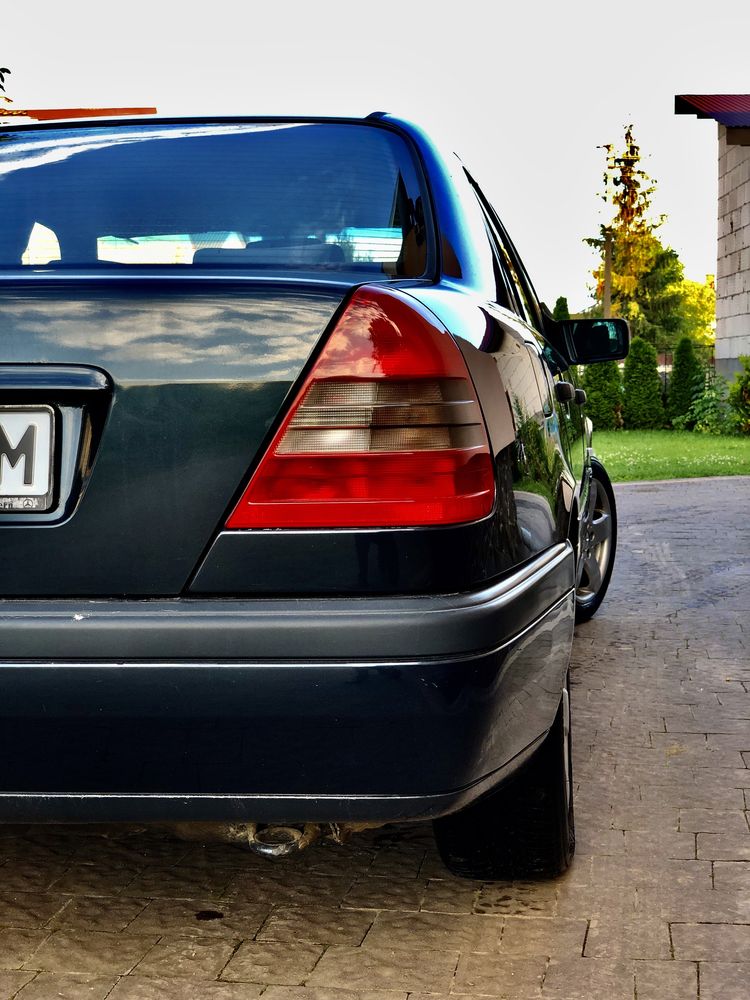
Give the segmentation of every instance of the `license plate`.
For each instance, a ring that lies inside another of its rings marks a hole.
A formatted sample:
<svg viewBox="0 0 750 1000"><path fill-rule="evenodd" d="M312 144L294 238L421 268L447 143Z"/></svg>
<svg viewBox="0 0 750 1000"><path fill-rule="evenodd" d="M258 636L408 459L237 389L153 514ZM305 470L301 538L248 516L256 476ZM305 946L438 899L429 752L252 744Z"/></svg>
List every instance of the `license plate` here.
<svg viewBox="0 0 750 1000"><path fill-rule="evenodd" d="M53 484L54 413L50 406L0 406L0 515L7 512L44 512L52 506Z"/></svg>

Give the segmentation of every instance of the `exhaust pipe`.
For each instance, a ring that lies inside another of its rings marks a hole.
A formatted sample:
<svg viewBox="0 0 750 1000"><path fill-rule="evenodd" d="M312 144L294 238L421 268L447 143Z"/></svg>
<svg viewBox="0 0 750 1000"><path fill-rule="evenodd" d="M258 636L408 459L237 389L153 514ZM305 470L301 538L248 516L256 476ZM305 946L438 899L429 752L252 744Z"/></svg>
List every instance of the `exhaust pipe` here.
<svg viewBox="0 0 750 1000"><path fill-rule="evenodd" d="M379 827L383 823L333 823L319 824L315 823L285 824L259 824L252 822L223 823L219 822L179 822L175 823L157 824L159 828L181 840L205 843L223 843L249 849L260 855L270 858L284 857L303 850L323 836L337 844L343 844L352 834Z"/></svg>
<svg viewBox="0 0 750 1000"><path fill-rule="evenodd" d="M321 831L319 824L306 823L304 827L268 825L260 828L255 823L248 823L246 827L247 831L247 843L250 849L259 855L272 858L284 857L303 850L320 837Z"/></svg>

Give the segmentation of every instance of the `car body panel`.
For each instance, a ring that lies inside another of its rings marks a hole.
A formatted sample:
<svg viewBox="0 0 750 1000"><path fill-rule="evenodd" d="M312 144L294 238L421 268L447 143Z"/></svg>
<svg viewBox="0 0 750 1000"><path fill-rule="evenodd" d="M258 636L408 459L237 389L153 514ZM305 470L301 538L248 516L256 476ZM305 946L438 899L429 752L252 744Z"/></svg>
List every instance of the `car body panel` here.
<svg viewBox="0 0 750 1000"><path fill-rule="evenodd" d="M8 819L252 819L258 821L379 821L436 816L462 807L515 773L554 721L567 668L574 621L576 514L587 473L580 414L555 399L554 382L564 375L547 360L541 310L509 240L506 259L492 241L486 209L459 160L443 156L419 128L386 115L365 122L398 133L408 143L423 175L431 253L423 278L342 274L246 275L226 267L213 271L0 275L0 404L3 366L79 365L104 373L109 393L95 453L76 500L53 524L1 522L0 612L3 766L0 770L0 817ZM310 530L225 530L227 517L354 287L375 280L396 286L433 314L459 345L480 402L495 465L496 499L491 514L471 523L435 527Z"/></svg>
<svg viewBox="0 0 750 1000"><path fill-rule="evenodd" d="M247 282L220 291L211 283L179 292L162 280L123 288L121 282L79 281L46 282L41 289L18 286L0 288L0 376L4 398L43 399L59 407L65 402L66 390L47 386L32 393L23 389L28 368L18 371L19 363L49 372L56 365L85 365L106 373L112 385L107 417L86 495L76 510L46 525L12 517L0 520L0 542L4 555L0 572L0 595L47 595L180 594L231 501L292 387L346 292L340 287L302 291L285 284L283 298L274 290Z"/></svg>

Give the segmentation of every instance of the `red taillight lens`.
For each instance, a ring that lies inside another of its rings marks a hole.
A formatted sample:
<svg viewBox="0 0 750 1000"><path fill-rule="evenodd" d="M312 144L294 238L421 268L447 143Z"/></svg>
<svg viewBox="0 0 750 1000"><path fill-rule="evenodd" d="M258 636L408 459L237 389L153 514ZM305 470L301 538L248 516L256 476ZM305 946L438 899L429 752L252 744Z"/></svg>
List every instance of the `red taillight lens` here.
<svg viewBox="0 0 750 1000"><path fill-rule="evenodd" d="M482 416L463 356L454 341L427 310L397 291L364 286L355 292L228 521L227 528L391 527L459 523L488 515L494 503L493 465Z"/></svg>

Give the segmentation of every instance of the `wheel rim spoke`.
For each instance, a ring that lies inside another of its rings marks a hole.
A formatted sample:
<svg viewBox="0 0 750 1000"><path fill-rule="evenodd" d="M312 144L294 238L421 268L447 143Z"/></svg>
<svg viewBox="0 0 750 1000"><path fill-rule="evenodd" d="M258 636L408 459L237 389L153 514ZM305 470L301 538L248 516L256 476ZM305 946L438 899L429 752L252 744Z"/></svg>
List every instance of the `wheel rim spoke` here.
<svg viewBox="0 0 750 1000"><path fill-rule="evenodd" d="M587 589L596 593L600 588L602 581L600 566L594 554L590 553L586 558L584 566L587 579Z"/></svg>
<svg viewBox="0 0 750 1000"><path fill-rule="evenodd" d="M599 518L593 521L591 527L595 542L598 546L609 539L611 535L611 520L608 514L602 514Z"/></svg>
<svg viewBox="0 0 750 1000"><path fill-rule="evenodd" d="M589 495L586 510L586 521L589 523L593 522L595 515L598 496L598 486L596 480L592 479L590 484Z"/></svg>

